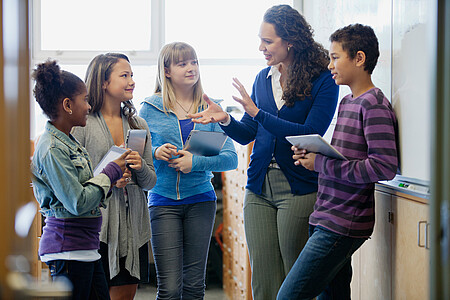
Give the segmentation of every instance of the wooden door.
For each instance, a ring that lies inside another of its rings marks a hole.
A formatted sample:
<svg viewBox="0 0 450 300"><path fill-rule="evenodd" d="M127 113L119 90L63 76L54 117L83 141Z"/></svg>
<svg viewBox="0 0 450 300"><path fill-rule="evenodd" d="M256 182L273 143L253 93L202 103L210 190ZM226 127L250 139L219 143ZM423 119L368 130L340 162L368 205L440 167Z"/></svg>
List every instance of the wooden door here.
<svg viewBox="0 0 450 300"><path fill-rule="evenodd" d="M428 205L400 197L393 196L393 210L395 215L393 237L393 255L392 259L393 265L392 271L393 275L392 298L402 300L424 300L429 299L429 250L425 247L430 243L426 240L429 221L428 218Z"/></svg>
<svg viewBox="0 0 450 300"><path fill-rule="evenodd" d="M243 202L245 191L245 187L247 180L247 171L252 149L252 144L245 146L240 145L235 142L235 145L238 156L238 166L235 170L231 170L223 173L223 236L223 286L225 294L231 299L236 300L240 299L245 300L252 300L251 281L251 272L245 235L243 217Z"/></svg>
<svg viewBox="0 0 450 300"><path fill-rule="evenodd" d="M30 123L29 102L29 68L28 23L28 0L2 0L0 7L1 22L0 73L0 138L1 142L0 153L0 178L1 186L0 201L1 205L0 214L0 227L2 231L0 247L0 299L12 299L12 292L7 283L7 278L13 269L19 267L13 264L8 268L6 261L8 257L22 255L31 260L31 238L22 238L17 235L14 228L15 215L19 207L31 200L29 163L30 163L29 130Z"/></svg>

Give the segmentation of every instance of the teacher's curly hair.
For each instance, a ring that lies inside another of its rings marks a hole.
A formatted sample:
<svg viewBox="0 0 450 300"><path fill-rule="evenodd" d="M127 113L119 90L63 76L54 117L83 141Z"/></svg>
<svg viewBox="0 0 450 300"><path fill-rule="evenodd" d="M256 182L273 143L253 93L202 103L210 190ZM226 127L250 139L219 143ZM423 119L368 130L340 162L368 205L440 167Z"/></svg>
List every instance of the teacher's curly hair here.
<svg viewBox="0 0 450 300"><path fill-rule="evenodd" d="M314 41L313 36L313 31L311 27L300 13L289 5L277 5L268 9L264 16L263 21L273 25L278 36L289 43L293 45L288 51L294 51L294 60L288 70L288 74L286 84L286 88L283 89L283 97L286 106L292 106L295 101L302 100L311 95L312 85L312 81L319 76L321 72L326 71L329 63L328 52L322 45Z"/></svg>

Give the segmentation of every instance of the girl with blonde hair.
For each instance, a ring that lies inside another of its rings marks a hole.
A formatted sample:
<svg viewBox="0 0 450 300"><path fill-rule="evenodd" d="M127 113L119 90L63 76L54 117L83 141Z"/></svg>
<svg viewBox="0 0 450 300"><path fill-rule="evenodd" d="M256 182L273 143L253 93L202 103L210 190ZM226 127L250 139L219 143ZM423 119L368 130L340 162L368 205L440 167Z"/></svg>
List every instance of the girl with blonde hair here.
<svg viewBox="0 0 450 300"><path fill-rule="evenodd" d="M219 172L237 168L237 156L232 141L228 138L219 154L214 156L205 156L195 155L182 149L191 130L197 130L223 132L217 124L194 124L186 115L202 111L207 107L202 97L203 92L201 84L197 57L193 48L186 43L176 42L164 46L160 52L158 63L158 70L155 94L145 99L139 115L147 121L152 136L154 163L158 178L156 185L148 195L148 201L152 233L152 247L156 269L158 286L157 299L204 299L205 277L207 258L216 211L216 197L211 180L213 171Z"/></svg>

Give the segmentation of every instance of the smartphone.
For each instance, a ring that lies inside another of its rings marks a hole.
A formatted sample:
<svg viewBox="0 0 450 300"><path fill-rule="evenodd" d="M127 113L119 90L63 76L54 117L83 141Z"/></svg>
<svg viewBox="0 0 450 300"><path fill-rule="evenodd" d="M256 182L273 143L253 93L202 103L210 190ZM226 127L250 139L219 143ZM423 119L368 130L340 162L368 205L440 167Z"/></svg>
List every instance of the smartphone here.
<svg viewBox="0 0 450 300"><path fill-rule="evenodd" d="M138 152L141 157L143 156L144 149L146 140L147 131L143 129L129 129L127 133L126 141L125 145L126 147Z"/></svg>

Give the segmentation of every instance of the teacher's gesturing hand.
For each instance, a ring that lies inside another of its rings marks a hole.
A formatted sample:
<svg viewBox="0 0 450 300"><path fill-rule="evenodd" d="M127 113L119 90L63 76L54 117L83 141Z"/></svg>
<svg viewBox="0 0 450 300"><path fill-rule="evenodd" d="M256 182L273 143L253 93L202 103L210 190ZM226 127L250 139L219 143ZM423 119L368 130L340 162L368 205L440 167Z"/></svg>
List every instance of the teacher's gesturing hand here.
<svg viewBox="0 0 450 300"><path fill-rule="evenodd" d="M251 117L255 117L259 111L259 110L246 91L244 87L241 83L237 78L233 78L233 85L239 92L242 98L237 97L233 95L233 99L242 105L244 109Z"/></svg>
<svg viewBox="0 0 450 300"><path fill-rule="evenodd" d="M222 122L226 121L229 117L227 113L223 111L223 109L217 104L210 100L208 96L205 94L203 94L203 100L208 104L208 108L205 110L198 113L192 114L188 114L187 117L192 118L192 122L197 123L207 124L210 123Z"/></svg>

